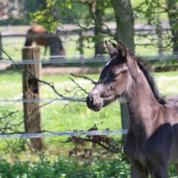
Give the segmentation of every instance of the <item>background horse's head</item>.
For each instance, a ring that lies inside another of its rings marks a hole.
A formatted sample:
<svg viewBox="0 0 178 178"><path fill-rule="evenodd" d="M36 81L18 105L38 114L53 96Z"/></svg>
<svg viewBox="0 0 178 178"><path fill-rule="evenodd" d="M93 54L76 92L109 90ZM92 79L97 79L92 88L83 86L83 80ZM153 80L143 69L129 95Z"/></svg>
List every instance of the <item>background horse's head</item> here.
<svg viewBox="0 0 178 178"><path fill-rule="evenodd" d="M129 88L131 76L129 71L128 64L127 56L128 54L127 50L124 45L120 42L117 43L119 44L114 47L114 45L109 45L107 42L106 45L107 47L111 58L108 62L104 67L100 75L99 81L97 83L94 87L90 94L88 96L86 101L89 108L95 111L98 111L103 107L107 105L116 99L122 96L124 96L128 89Z"/></svg>

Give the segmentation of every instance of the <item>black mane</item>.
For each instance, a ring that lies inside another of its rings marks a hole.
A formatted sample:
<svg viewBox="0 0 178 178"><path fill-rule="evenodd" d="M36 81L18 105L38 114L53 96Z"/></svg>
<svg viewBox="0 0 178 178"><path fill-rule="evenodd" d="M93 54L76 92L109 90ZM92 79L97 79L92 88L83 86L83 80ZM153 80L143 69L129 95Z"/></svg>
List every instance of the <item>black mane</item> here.
<svg viewBox="0 0 178 178"><path fill-rule="evenodd" d="M150 74L146 69L143 64L139 61L137 60L138 65L141 71L142 71L146 78L155 97L159 103L164 105L165 103L166 105L166 102L164 98L160 96L158 89L155 82L153 78Z"/></svg>

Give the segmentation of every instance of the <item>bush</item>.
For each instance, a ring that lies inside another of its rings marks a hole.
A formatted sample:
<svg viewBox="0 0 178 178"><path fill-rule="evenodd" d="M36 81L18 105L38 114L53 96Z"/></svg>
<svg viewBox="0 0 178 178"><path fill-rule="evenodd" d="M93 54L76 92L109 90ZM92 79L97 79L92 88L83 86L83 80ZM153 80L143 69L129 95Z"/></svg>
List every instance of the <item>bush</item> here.
<svg viewBox="0 0 178 178"><path fill-rule="evenodd" d="M32 162L34 163L26 162L20 162L18 161L12 164L11 164L6 161L0 161L0 177L3 178L127 178L129 174L129 168L128 164L124 161L117 159L119 160L99 161L99 160L90 165L91 164L81 163L78 161L70 159L59 158L59 159L51 163L47 159L43 158L38 162Z"/></svg>
<svg viewBox="0 0 178 178"><path fill-rule="evenodd" d="M6 161L0 161L0 178L126 178L130 177L130 170L129 166L126 161L122 159L108 160L97 160L93 163L92 164L82 163L79 161L70 159L60 158L58 160L51 162L47 159L43 157L39 160L41 161L31 163L29 162L23 162L17 161L13 163L10 163ZM170 168L169 177L171 178L175 177L175 169L172 165Z"/></svg>

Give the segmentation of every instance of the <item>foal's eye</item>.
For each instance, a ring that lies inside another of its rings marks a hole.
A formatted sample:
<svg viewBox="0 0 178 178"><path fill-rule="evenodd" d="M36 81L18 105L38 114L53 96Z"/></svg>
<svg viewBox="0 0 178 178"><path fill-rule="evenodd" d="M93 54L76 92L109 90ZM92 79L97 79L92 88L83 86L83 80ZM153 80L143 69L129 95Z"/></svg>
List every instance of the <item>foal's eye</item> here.
<svg viewBox="0 0 178 178"><path fill-rule="evenodd" d="M123 70L119 73L122 74L126 73L126 70Z"/></svg>
<svg viewBox="0 0 178 178"><path fill-rule="evenodd" d="M126 70L123 70L117 73L113 73L112 76L115 78L122 74L126 73Z"/></svg>

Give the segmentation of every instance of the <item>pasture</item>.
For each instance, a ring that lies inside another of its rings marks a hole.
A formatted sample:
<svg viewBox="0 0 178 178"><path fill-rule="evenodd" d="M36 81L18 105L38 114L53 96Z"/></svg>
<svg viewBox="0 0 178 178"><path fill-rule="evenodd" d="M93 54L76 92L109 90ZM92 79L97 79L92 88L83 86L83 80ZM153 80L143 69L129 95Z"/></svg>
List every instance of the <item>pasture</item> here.
<svg viewBox="0 0 178 178"><path fill-rule="evenodd" d="M5 140L1 140L0 149L1 160L0 163L0 176L5 177L17 176L24 177L37 177L40 175L47 175L44 177L51 177L55 178L55 176L62 178L67 177L91 177L106 178L113 177L126 178L129 174L129 164L125 161L123 153L115 154L108 154L104 157L99 152L100 156L95 155L93 159L70 158L67 156L69 152L74 146L72 143L66 143L67 137L55 137L53 138L44 138L46 148L43 154L33 154L27 150L25 152L20 141L16 143L13 139L9 141ZM101 131L107 128L111 130L121 129L120 116L120 109L117 101L100 112L92 112L87 108L85 103L68 103L59 101L61 102L54 102L41 108L42 118L42 129L45 130L57 131L74 130L86 130L91 128L95 123ZM0 96L1 100L15 100L22 97L22 84L21 73L15 70L8 70L4 72L1 72L0 77L1 89ZM178 86L178 77L177 72L163 72L153 74L160 91L163 95L170 96L178 94L177 90ZM57 90L66 95L84 96L85 94L80 91L75 90L75 85L71 80L69 75L51 75L49 76L45 75L41 78L46 81L54 83ZM21 102L14 103L10 101L8 102L0 102L1 117L9 112L18 111L15 115L10 116L11 122L18 123L23 120L22 106ZM40 87L40 96L45 99L56 98L58 97L54 93L49 87L42 85ZM92 86L90 82L83 79L74 79L89 92ZM174 168L170 167L170 177L174 178ZM93 80L97 80L98 76L97 74L89 75ZM18 130L23 130L23 125L21 125L16 128ZM106 161L99 161L104 158ZM5 173L8 169L8 175ZM87 165L82 167L81 164ZM13 162L13 164L9 164L9 162ZM91 166L89 162L93 162ZM99 146L97 150L101 149ZM114 137L114 138L118 139L118 137ZM68 157L66 161L66 156Z"/></svg>
<svg viewBox="0 0 178 178"><path fill-rule="evenodd" d="M130 167L122 151L118 153L112 153L104 149L97 145L93 150L92 143L87 143L84 148L92 148L92 156L83 157L83 152L69 157L71 150L75 149L75 143L70 142L67 136L60 137L44 138L45 150L41 153L35 153L31 150L29 150L28 145L29 140L17 139L19 140L1 140L0 145L0 154L1 158L0 165L0 176L7 178L14 176L17 177L33 177L35 178L41 176L51 178L73 178L80 177L84 178L88 177L92 178L110 178L112 177L127 178L129 174ZM61 132L64 131L74 131L87 130L96 125L100 131L105 129L116 130L121 129L120 107L118 101L113 103L99 112L94 112L88 109L85 103L77 103L55 100L57 101L50 102L51 100L59 98L49 86L42 84L40 86L40 97L43 100L39 103L44 107L40 107L42 122L42 130ZM15 113L7 118L7 120L0 120L0 128L3 133L2 129L5 123L11 122L15 131L24 131L23 120L23 104L17 100L22 99L22 74L17 70L0 71L0 81L1 85L0 100L0 118L10 113L15 112ZM71 77L88 92L90 91L93 86L89 81L79 78L75 78L69 75L55 75L51 73L51 75L44 75L40 78L46 82L53 83L58 92L66 96L86 96L86 94L79 89L74 82L72 82ZM162 72L160 73L153 73L157 84L161 93L166 96L173 96L177 94L178 78L177 72ZM24 41L23 39L17 38L18 44L14 40L6 39L3 43L8 54L16 60L21 60L21 51ZM77 47L77 43L73 42L78 38L72 35L64 45L67 49L67 57L80 55L76 51ZM151 51L152 56L157 53L156 48L152 47L148 50L144 47L138 46L136 52L144 56L148 55L146 51ZM113 136L112 137L120 147L121 135ZM86 74L86 76L90 77L94 80L98 80L99 74ZM93 55L93 51L86 48L85 51L85 56L89 57ZM173 178L175 174L174 167L170 167L170 177ZM43 48L41 51L41 58L48 61L48 56L43 58ZM11 48L13 42L15 47Z"/></svg>
<svg viewBox="0 0 178 178"><path fill-rule="evenodd" d="M45 130L55 131L78 130L86 130L91 128L95 123L101 131L107 128L111 130L116 130L121 128L120 117L120 110L119 105L117 101L112 104L112 105L107 107L100 112L92 112L87 108L85 103L73 103L62 101L55 101L41 108L42 118L42 129ZM22 106L22 102L14 102L17 100L22 98L22 81L20 72L8 70L0 74L0 78L1 88L0 97L2 102L0 103L1 115L2 115L10 111L10 112L17 111L16 115L10 117L15 117L18 122L23 120ZM76 86L71 80L69 75L55 75L45 76L47 75L40 77L44 80L51 83L54 83L54 85L59 92L67 96L84 96L87 95L80 91ZM154 73L155 78L158 85L159 89L163 95L168 96L173 96L177 94L178 80L177 72L163 72L161 73ZM48 100L59 98L53 91L50 87L45 85L40 85L40 97L44 100L39 104L42 105L49 102ZM88 81L83 79L75 78L76 82L82 86L88 91L92 88L92 84ZM94 75L86 75L97 81L98 75L92 74ZM61 138L54 138L58 140L63 139ZM21 126L20 130L23 130L23 127Z"/></svg>
<svg viewBox="0 0 178 178"><path fill-rule="evenodd" d="M158 129L157 125L158 117L162 114L167 105L160 109L154 99L159 102L159 98L152 82L145 76L140 75L140 71L136 71L139 67L142 71L141 66L132 67L129 60L121 61L129 68L119 71L123 67L117 63L117 71L108 70L98 83L83 78L67 74L72 67L80 67L81 71L85 70L85 75L95 81L98 81L100 67L105 63L109 53L115 55L117 48L112 52L106 49L108 46L106 41L120 40L139 57L150 64L151 71L165 71L152 73L161 95L166 97L178 95L177 52L175 35L177 23L173 22L176 16L176 2L131 0L125 1L59 1L41 1L37 3L30 0L22 3L15 1L2 6L3 11L0 15L0 41L0 77L0 178L120 178L139 177L152 171L149 177L158 177L159 167L164 166L164 162L160 161L157 167L149 161L153 158L153 162L170 155L166 152L158 153L153 144L147 145ZM89 109L98 110L122 94L126 94L130 112L131 126L126 142L128 149L123 149L123 135L119 134L111 135L96 134L97 131L103 131L107 134L111 131L119 131L123 128L128 128L128 123L121 125L122 121L127 121L122 112L126 113L117 100L99 112L94 112ZM40 50L36 49L34 53L30 55L32 49L24 50L25 37L31 44L31 40L40 42L43 46ZM170 135L163 138L157 133L156 147L160 152L169 144L158 144L165 139L166 143L172 140ZM25 35L29 28L35 27L34 23L43 25L46 36L40 35L38 27L33 35ZM81 135L61 136L55 134L69 131L75 133L93 131L94 135ZM62 56L58 57L56 41L63 43L64 49ZM168 178L177 178L175 167L171 165ZM123 59L126 49L118 46L118 59ZM123 75L125 72L135 80L132 87ZM40 65L26 65L27 59L31 59L36 62L40 59ZM64 99L66 97L83 99L81 103ZM54 40L50 30L55 31L60 39ZM23 138L28 135L36 136L40 134L43 138ZM94 85L98 85L97 93L91 91ZM164 119L160 119L160 126L167 118L169 114ZM149 156L145 144L151 151ZM163 177L167 175L167 166L165 170ZM38 69L42 73L39 80ZM135 172L134 166L141 169ZM156 116L153 111L158 111ZM146 130L150 130L148 136ZM172 120L177 117L171 116ZM162 131L163 135L168 132ZM139 171L141 176L136 175ZM145 120L149 125L144 124ZM127 83L127 87L122 87ZM122 92L122 88L127 88ZM21 138L11 138L18 136ZM48 46L47 51L44 49ZM87 95L87 103L85 100Z"/></svg>

